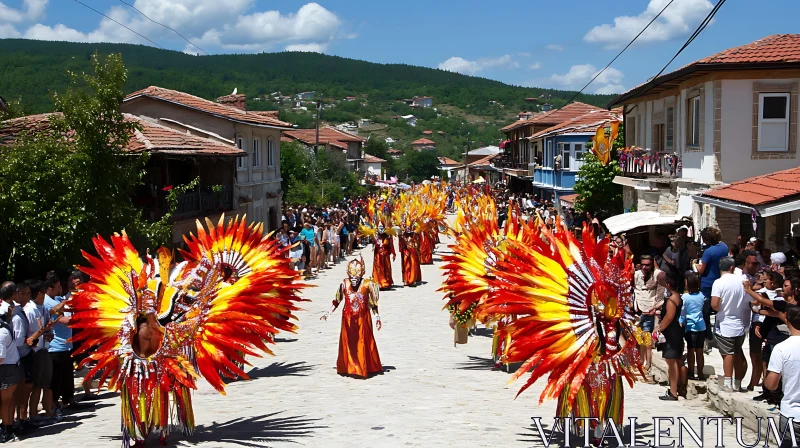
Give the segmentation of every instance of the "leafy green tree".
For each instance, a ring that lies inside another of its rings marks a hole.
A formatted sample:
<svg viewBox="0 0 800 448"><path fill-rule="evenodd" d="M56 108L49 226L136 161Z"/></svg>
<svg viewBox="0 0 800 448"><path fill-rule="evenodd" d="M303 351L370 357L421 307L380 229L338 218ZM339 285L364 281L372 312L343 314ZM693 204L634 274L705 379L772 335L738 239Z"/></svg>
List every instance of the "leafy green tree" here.
<svg viewBox="0 0 800 448"><path fill-rule="evenodd" d="M281 143L281 169L284 180L283 188L286 193L286 202L293 204L300 204L325 205L341 201L346 196L360 196L366 191L359 183L358 179L351 171L343 153L324 150L319 151L315 159L312 151L299 143Z"/></svg>
<svg viewBox="0 0 800 448"><path fill-rule="evenodd" d="M135 123L124 119L118 109L123 97L122 89L126 80L126 71L120 55L111 55L102 60L95 54L92 58L94 74L70 74L72 80L69 88L62 94L55 95L56 109L63 114L51 116L49 130L21 135L17 141L0 152L0 212L6 219L0 220L0 260L8 260L10 268L18 274L37 275L55 267L67 267L80 261L80 249L90 249L92 236L100 234L106 237L123 229L146 235L162 236L141 219L141 211L134 206L129 193L134 190L140 179L147 160L147 155L132 155L124 153L130 136L138 127ZM149 241L156 244L168 241Z"/></svg>
<svg viewBox="0 0 800 448"><path fill-rule="evenodd" d="M399 159L398 171L402 178L409 178L416 182L420 182L424 180L429 179L433 176L440 176L440 163L435 152L426 150L420 151L409 150Z"/></svg>
<svg viewBox="0 0 800 448"><path fill-rule="evenodd" d="M624 128L620 125L617 138L612 144L610 162L604 166L591 151L587 151L584 162L579 171L574 189L579 196L576 201L576 208L580 211L602 212L607 215L615 215L623 212L623 193L622 186L613 183L613 178L622 174L618 160L618 149L623 147ZM586 149L591 149L593 142L589 142Z"/></svg>

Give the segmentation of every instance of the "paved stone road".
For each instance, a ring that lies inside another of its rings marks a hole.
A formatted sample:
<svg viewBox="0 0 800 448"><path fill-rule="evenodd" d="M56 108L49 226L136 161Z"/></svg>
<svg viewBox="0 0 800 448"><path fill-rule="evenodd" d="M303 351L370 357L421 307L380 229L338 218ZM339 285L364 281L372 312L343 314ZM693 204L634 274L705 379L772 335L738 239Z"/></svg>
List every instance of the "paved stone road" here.
<svg viewBox="0 0 800 448"><path fill-rule="evenodd" d="M509 374L490 370L491 338L483 331L466 345L455 347L440 293L435 292L441 282L439 252L434 266L423 266L423 279L428 283L416 288L402 288L382 293L380 305L384 327L376 336L385 374L364 381L337 376L335 369L341 313L340 309L327 323L318 319L329 307L336 288L345 275L345 262L310 282L318 286L307 291L306 311L300 312L299 332L295 335L283 335L275 348L276 356L253 360L252 381L229 384L226 396L220 396L204 382L194 397L197 433L188 440L178 433L170 437L170 446L235 447L288 447L293 446L330 447L414 446L431 447L454 446L541 446L530 417L539 415L544 422L551 422L555 406L554 401L538 405L541 381L515 400L514 396L522 383L507 385ZM107 392L102 400L85 412L70 415L60 424L41 429L38 435L22 442L31 447L79 446L84 448L119 446L119 419L118 398ZM697 417L716 415L702 400L667 402L657 400L665 387L637 384L634 391L626 390L626 416L637 416L643 425L639 435L652 441L652 416L686 417L697 426ZM714 427L705 429L706 446L713 446ZM394 265L394 280L401 279L399 257ZM371 273L371 249L363 251ZM732 431L726 430L726 443L735 444Z"/></svg>

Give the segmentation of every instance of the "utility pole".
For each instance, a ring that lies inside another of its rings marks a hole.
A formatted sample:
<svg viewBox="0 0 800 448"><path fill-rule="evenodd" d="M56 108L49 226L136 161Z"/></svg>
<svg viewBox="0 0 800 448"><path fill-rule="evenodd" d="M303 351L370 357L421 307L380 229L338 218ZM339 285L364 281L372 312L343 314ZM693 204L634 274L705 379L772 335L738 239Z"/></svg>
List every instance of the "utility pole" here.
<svg viewBox="0 0 800 448"><path fill-rule="evenodd" d="M321 100L317 100L317 104L316 125L316 142L314 149L315 159L316 157L318 152L319 140L319 131L320 127L319 126L320 116L322 104Z"/></svg>

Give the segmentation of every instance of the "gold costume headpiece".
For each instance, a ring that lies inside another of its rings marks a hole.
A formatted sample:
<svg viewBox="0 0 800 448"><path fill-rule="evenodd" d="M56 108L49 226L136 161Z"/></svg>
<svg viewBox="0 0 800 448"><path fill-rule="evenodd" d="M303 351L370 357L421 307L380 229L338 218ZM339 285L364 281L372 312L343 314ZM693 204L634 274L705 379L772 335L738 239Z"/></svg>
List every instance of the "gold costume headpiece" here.
<svg viewBox="0 0 800 448"><path fill-rule="evenodd" d="M355 259L349 262L347 268L347 275L352 278L355 277L360 278L365 275L365 264L363 259L360 255L359 259Z"/></svg>

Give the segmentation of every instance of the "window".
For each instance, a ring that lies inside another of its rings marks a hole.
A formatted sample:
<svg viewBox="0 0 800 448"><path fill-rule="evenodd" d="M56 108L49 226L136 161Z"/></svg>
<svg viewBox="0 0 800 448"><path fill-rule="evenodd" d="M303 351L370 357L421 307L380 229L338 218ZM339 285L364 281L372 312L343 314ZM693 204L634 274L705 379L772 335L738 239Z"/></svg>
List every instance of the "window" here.
<svg viewBox="0 0 800 448"><path fill-rule="evenodd" d="M636 146L636 117L628 117L628 126L626 127L628 130L628 138L626 142L626 146Z"/></svg>
<svg viewBox="0 0 800 448"><path fill-rule="evenodd" d="M553 165L553 160L554 156L553 155L552 140L548 140L546 144L546 148L543 163L542 161L542 166L548 167L552 167Z"/></svg>
<svg viewBox="0 0 800 448"><path fill-rule="evenodd" d="M275 160L274 139L270 136L267 141L267 166L272 167L275 165Z"/></svg>
<svg viewBox="0 0 800 448"><path fill-rule="evenodd" d="M696 96L688 100L687 109L687 145L696 147L700 147L700 96Z"/></svg>
<svg viewBox="0 0 800 448"><path fill-rule="evenodd" d="M247 161L245 157L241 156L237 158L237 170L246 170L247 168ZM243 138L239 137L238 139L237 137L237 146L238 148L246 151Z"/></svg>
<svg viewBox="0 0 800 448"><path fill-rule="evenodd" d="M570 170L570 143L560 143L559 146L559 153L561 156L561 170Z"/></svg>
<svg viewBox="0 0 800 448"><path fill-rule="evenodd" d="M759 98L758 144L758 151L788 151L789 141L789 105L790 93L760 93Z"/></svg>
<svg viewBox="0 0 800 448"><path fill-rule="evenodd" d="M666 143L665 145L667 150L670 151L674 149L674 108L669 106L666 110Z"/></svg>
<svg viewBox="0 0 800 448"><path fill-rule="evenodd" d="M584 163L585 149L583 144L573 144L573 160L570 165L573 171L578 171Z"/></svg>
<svg viewBox="0 0 800 448"><path fill-rule="evenodd" d="M260 150L260 142L258 139L254 139L253 142L253 167L256 168L260 168L261 166L261 158L262 156Z"/></svg>
<svg viewBox="0 0 800 448"><path fill-rule="evenodd" d="M664 147L665 135L665 124L658 124L654 126L654 131L652 149L656 152L662 152Z"/></svg>

